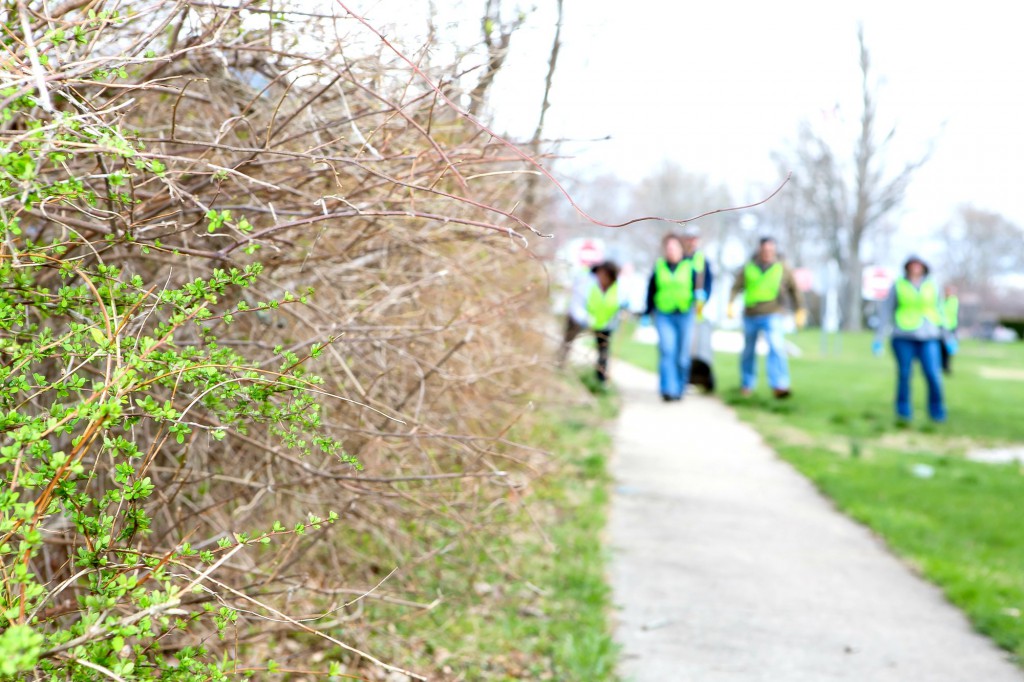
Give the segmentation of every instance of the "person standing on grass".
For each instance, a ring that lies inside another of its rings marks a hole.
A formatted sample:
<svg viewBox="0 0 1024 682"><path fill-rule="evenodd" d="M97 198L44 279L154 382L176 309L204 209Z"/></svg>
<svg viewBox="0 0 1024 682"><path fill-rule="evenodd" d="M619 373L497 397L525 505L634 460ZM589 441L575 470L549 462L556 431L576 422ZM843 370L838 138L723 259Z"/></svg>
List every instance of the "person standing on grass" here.
<svg viewBox="0 0 1024 682"><path fill-rule="evenodd" d="M943 331L943 306L939 287L929 275L929 266L919 256L909 256L904 265L904 276L897 279L881 307L880 324L871 350L878 357L882 352L882 339L891 333L891 343L898 370L896 399L895 406L897 418L900 422L908 422L912 416L910 385L913 361L917 360L920 364L928 386L928 411L932 420L940 423L946 421L946 414L940 368Z"/></svg>
<svg viewBox="0 0 1024 682"><path fill-rule="evenodd" d="M648 286L646 314L653 315L658 336L659 366L659 386L662 399L667 402L681 400L689 381L691 361L691 348L695 311L706 302L711 280L707 275L706 260L701 252L694 250L692 257L686 258L683 237L670 233L665 236L662 243L663 255L656 262ZM701 272L699 289L697 267Z"/></svg>
<svg viewBox="0 0 1024 682"><path fill-rule="evenodd" d="M943 322L946 337L940 347L941 355L941 363L943 374L951 375L951 357L957 353L958 347L957 332L959 325L959 302L956 287L952 285L947 285L944 289Z"/></svg>
<svg viewBox="0 0 1024 682"><path fill-rule="evenodd" d="M783 315L786 309L785 294L795 311L794 315L797 327L803 327L807 321L802 297L790 270L778 257L776 241L771 237L762 237L754 256L736 276L729 298L728 318L736 318L734 299L742 292L744 304L743 324L744 332L744 345L740 360L741 370L741 395L752 396L757 380L756 342L763 332L768 345L766 368L769 384L776 398L788 398L791 394L790 380L783 328Z"/></svg>

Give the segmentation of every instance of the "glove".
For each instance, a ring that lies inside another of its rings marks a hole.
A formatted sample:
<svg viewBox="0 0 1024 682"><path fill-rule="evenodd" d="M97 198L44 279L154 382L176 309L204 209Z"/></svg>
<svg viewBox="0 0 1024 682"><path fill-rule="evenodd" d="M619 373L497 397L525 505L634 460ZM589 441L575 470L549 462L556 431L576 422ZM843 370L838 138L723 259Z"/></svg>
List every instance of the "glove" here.
<svg viewBox="0 0 1024 682"><path fill-rule="evenodd" d="M877 357L882 355L883 346L881 340L875 340L872 344L872 351L873 355Z"/></svg>
<svg viewBox="0 0 1024 682"><path fill-rule="evenodd" d="M698 303L705 303L707 300L707 292L703 289L698 289L695 293L695 298Z"/></svg>
<svg viewBox="0 0 1024 682"><path fill-rule="evenodd" d="M950 338L945 340L945 346L947 351L950 356L956 355L958 350L958 341L954 338Z"/></svg>
<svg viewBox="0 0 1024 682"><path fill-rule="evenodd" d="M736 319L736 306L734 302L730 302L727 307L727 317L730 319Z"/></svg>
<svg viewBox="0 0 1024 682"><path fill-rule="evenodd" d="M650 327L652 323L650 314L644 313L640 318L639 322L641 327Z"/></svg>
<svg viewBox="0 0 1024 682"><path fill-rule="evenodd" d="M804 309L797 309L794 314L794 318L796 326L801 329L805 327L807 322L807 311Z"/></svg>

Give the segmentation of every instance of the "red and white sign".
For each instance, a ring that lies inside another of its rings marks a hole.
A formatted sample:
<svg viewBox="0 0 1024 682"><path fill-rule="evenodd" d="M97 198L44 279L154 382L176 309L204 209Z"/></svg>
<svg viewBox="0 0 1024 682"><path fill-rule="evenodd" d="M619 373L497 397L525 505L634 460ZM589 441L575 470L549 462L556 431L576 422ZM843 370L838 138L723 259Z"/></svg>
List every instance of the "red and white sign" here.
<svg viewBox="0 0 1024 682"><path fill-rule="evenodd" d="M573 261L578 265L589 267L600 263L604 257L604 246L602 240L588 239L580 239L574 244L572 249L573 253Z"/></svg>
<svg viewBox="0 0 1024 682"><path fill-rule="evenodd" d="M889 269L879 266L867 266L863 269L862 276L862 296L865 300L878 301L884 300L888 295L894 283L894 277L892 273Z"/></svg>
<svg viewBox="0 0 1024 682"><path fill-rule="evenodd" d="M808 268L794 268L792 274L797 288L802 292L809 292L813 288L814 278L813 272Z"/></svg>

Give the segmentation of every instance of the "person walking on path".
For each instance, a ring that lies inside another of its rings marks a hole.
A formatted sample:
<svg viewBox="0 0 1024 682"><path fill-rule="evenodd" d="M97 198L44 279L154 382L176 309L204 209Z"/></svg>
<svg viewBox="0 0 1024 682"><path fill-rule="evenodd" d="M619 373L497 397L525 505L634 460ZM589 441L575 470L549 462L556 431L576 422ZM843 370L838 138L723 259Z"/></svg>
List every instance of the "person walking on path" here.
<svg viewBox="0 0 1024 682"><path fill-rule="evenodd" d="M957 331L959 326L959 302L956 287L952 285L946 285L944 292L943 321L946 333L944 341L940 347L941 355L941 363L943 374L951 375L951 358L957 353L958 347Z"/></svg>
<svg viewBox="0 0 1024 682"><path fill-rule="evenodd" d="M572 277L562 343L559 349L558 358L558 368L564 368L573 340L589 327L589 317L587 311L587 304L589 295L597 280L593 270L603 261L603 257L598 251L591 249L581 254L579 266L575 269Z"/></svg>
<svg viewBox="0 0 1024 682"><path fill-rule="evenodd" d="M611 337L618 324L620 311L624 304L620 296L617 280L619 271L618 266L611 261L605 261L595 266L593 271L596 278L595 285L591 288L587 301L587 311L591 327L594 331L598 354L596 369L596 376L599 382L603 384L607 381Z"/></svg>
<svg viewBox="0 0 1024 682"><path fill-rule="evenodd" d="M790 270L778 257L776 241L770 237L763 237L754 256L736 276L729 298L728 317L735 318L735 298L742 292L744 304L743 324L744 330L744 345L740 360L741 370L741 395L748 396L752 394L757 382L757 364L755 351L758 336L763 333L768 345L766 369L769 384L776 398L788 398L791 393L790 378L783 329L783 318L786 294L793 309L797 327L803 327L807 320L803 299Z"/></svg>
<svg viewBox="0 0 1024 682"><path fill-rule="evenodd" d="M590 276L583 285L574 288L574 300L571 304L566 326L564 339L559 358L559 365L563 366L573 340L584 331L590 329L594 334L598 353L596 368L596 375L599 382L603 383L607 382L611 335L618 326L619 312L624 305L620 295L617 282L619 269L613 261L603 261L590 269Z"/></svg>
<svg viewBox="0 0 1024 682"><path fill-rule="evenodd" d="M662 399L667 402L681 400L689 382L691 362L691 347L695 313L707 299L711 283L705 258L701 252L695 250L691 258L686 258L683 238L671 232L662 239L663 256L656 261L648 286L646 314L653 315L658 336L659 366L659 386ZM699 279L702 286L698 287L698 273L695 266L701 270Z"/></svg>
<svg viewBox="0 0 1024 682"><path fill-rule="evenodd" d="M691 262L694 275L694 283L695 311L697 320L702 319L704 306L711 294L713 275L705 254L699 247L700 237L700 230L695 226L687 226L682 235L682 240L684 252L683 259Z"/></svg>
<svg viewBox="0 0 1024 682"><path fill-rule="evenodd" d="M904 265L904 276L897 279L881 307L880 323L872 348L874 354L879 357L882 352L882 339L891 333L891 343L898 370L896 399L895 406L897 418L900 422L908 422L912 417L910 384L913 362L915 358L920 364L928 386L928 409L930 418L937 423L945 422L947 414L944 402L941 374L941 347L943 340L943 304L938 286L929 275L930 268L919 256L909 256Z"/></svg>

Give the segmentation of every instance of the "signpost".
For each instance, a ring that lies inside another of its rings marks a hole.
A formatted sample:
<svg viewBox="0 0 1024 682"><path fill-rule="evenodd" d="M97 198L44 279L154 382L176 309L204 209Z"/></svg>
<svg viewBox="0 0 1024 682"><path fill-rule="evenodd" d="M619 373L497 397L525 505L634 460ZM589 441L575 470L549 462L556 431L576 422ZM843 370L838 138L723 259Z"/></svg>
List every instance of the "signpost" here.
<svg viewBox="0 0 1024 682"><path fill-rule="evenodd" d="M822 309L821 342L821 352L823 356L828 354L831 346L830 340L835 339L835 353L841 353L841 339L838 335L840 324L840 313L838 295L840 276L838 263L833 259L827 263L824 278L824 292Z"/></svg>

